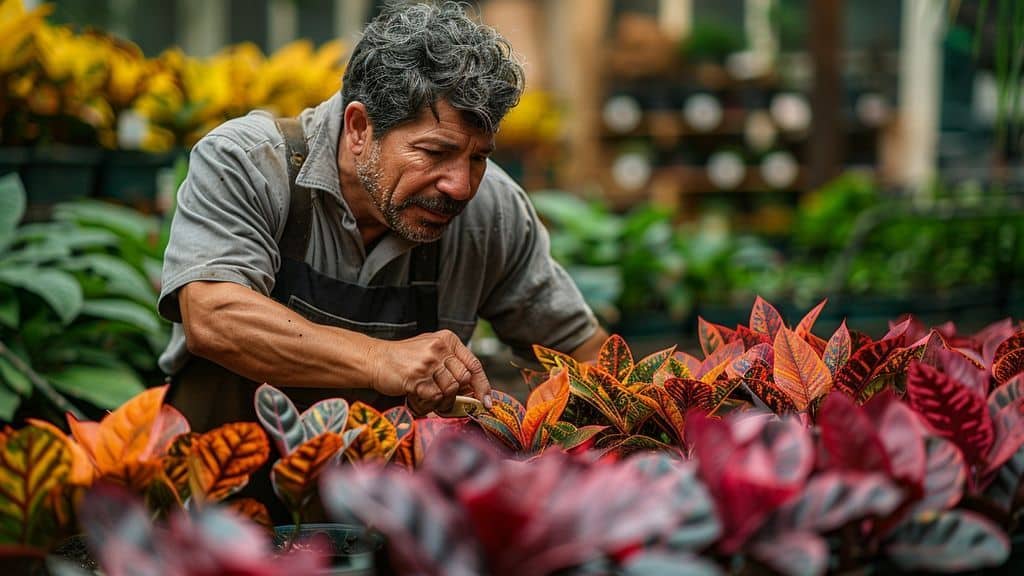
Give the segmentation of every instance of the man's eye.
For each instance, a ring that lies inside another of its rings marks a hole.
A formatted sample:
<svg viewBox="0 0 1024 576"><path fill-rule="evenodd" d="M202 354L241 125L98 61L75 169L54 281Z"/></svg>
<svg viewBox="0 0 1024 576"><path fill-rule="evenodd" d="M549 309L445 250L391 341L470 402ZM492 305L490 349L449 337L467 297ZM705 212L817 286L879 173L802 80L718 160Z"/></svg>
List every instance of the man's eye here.
<svg viewBox="0 0 1024 576"><path fill-rule="evenodd" d="M441 150L425 148L420 149L430 157L439 157L445 153Z"/></svg>

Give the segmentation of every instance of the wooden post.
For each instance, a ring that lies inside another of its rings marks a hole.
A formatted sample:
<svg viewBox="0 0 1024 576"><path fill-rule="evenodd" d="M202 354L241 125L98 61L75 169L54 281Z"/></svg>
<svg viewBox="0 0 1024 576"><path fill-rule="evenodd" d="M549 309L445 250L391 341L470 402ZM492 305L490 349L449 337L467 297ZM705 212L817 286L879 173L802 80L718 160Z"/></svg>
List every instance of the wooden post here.
<svg viewBox="0 0 1024 576"><path fill-rule="evenodd" d="M843 92L841 61L843 0L815 0L808 3L809 11L810 50L814 71L814 80L811 102L813 116L811 133L809 141L810 187L816 188L838 175L842 170L844 130L842 114Z"/></svg>

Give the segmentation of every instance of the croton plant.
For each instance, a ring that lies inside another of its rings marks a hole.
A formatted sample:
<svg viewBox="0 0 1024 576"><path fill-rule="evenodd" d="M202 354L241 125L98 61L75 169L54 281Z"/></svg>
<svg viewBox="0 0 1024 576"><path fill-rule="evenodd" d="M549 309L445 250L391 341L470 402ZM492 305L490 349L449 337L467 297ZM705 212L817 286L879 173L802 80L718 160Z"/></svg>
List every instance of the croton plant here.
<svg viewBox="0 0 1024 576"><path fill-rule="evenodd" d="M596 361L587 363L539 346L534 349L541 370L522 373L531 390L525 404L508 394L495 392L494 407L463 418L414 418L404 407L381 413L364 404L329 398L300 413L283 392L264 384L254 398L259 423L235 423L198 435L177 411L162 403L164 388L150 389L96 423L68 419L68 432L35 420L0 437L0 540L5 554L43 554L68 535L83 529L93 536L97 558L115 575L128 557L160 558L182 542L207 539L248 550L242 555L208 553L211 562L240 574L268 574L285 565L314 572L322 567L321 556L248 562L273 555L247 536L235 542L211 535L215 526L269 524L264 504L235 495L276 448L280 457L270 469L275 492L300 523L318 501L335 521L361 524L384 535L392 570L428 574L711 574L739 572L801 574L871 570L957 572L1020 563L1012 545L1024 506L1024 329L1007 319L969 336L950 324L928 329L910 317L893 323L878 340L841 324L832 335L813 332L824 301L791 327L772 305L758 297L747 324L732 328L698 319L699 354L668 348L638 359L618 335L606 340ZM126 539L123 522L143 523L143 536Z"/></svg>

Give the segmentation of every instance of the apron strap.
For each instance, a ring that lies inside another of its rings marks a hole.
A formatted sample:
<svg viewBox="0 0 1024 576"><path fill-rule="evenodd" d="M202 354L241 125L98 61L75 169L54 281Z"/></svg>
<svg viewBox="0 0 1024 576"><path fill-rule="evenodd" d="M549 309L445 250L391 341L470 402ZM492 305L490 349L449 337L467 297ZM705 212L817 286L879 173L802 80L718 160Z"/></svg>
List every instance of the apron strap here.
<svg viewBox="0 0 1024 576"><path fill-rule="evenodd" d="M301 262L305 261L311 233L312 207L311 196L312 192L308 187L297 185L297 176L308 153L304 132L301 124L298 118L276 118L275 123L279 131L284 138L287 150L287 165L290 189L290 202L287 220L279 244L279 248L282 258L288 258Z"/></svg>
<svg viewBox="0 0 1024 576"><path fill-rule="evenodd" d="M409 280L414 293L417 328L417 333L421 334L438 330L438 272L440 240L426 244L421 244L414 247L411 254Z"/></svg>

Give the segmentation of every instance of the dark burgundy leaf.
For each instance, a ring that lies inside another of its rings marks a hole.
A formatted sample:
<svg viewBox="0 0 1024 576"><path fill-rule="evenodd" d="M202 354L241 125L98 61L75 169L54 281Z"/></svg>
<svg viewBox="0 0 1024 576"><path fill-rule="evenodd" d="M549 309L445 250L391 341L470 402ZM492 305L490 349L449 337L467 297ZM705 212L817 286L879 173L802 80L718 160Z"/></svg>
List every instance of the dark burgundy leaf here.
<svg viewBox="0 0 1024 576"><path fill-rule="evenodd" d="M936 354L936 365L941 367L942 371L983 397L988 396L989 386L989 374L961 352L957 350L939 350Z"/></svg>
<svg viewBox="0 0 1024 576"><path fill-rule="evenodd" d="M890 464L884 447L878 436L878 430L876 426L856 403L844 394L833 392L827 396L818 414L818 422L821 434L821 441L827 456L826 467L834 469L870 472L883 471L890 472Z"/></svg>
<svg viewBox="0 0 1024 576"><path fill-rule="evenodd" d="M1008 318L1004 319L989 325L974 335L974 340L978 349L980 348L983 365L987 367L993 364L998 346L1004 341L1012 336L1015 332L1012 319Z"/></svg>
<svg viewBox="0 0 1024 576"><path fill-rule="evenodd" d="M1024 449L1020 449L995 472L984 490L985 497L996 504L1002 511L1009 515L1018 511L1024 506L1024 454Z"/></svg>
<svg viewBox="0 0 1024 576"><path fill-rule="evenodd" d="M953 441L961 450L970 466L980 465L987 456L995 440L994 428L984 399L963 385L928 365L915 361L910 364L907 382L907 398L911 407L928 422L937 433Z"/></svg>
<svg viewBox="0 0 1024 576"><path fill-rule="evenodd" d="M852 522L871 517L883 517L893 512L903 501L903 491L888 478L884 472L873 473L829 471L812 477L798 496L783 504L762 527L759 534L764 536L789 532L809 532L823 534L842 527Z"/></svg>
<svg viewBox="0 0 1024 576"><path fill-rule="evenodd" d="M868 335L861 331L853 329L848 330L851 342L851 354L855 353L861 349L873 343L873 339Z"/></svg>
<svg viewBox="0 0 1024 576"><path fill-rule="evenodd" d="M986 459L984 470L980 472L979 477L986 483L991 480L991 475L1015 454L1024 444L1024 406L1017 404L1011 404L999 410L992 420L995 428L995 441Z"/></svg>
<svg viewBox="0 0 1024 576"><path fill-rule="evenodd" d="M899 337L870 344L856 351L845 364L841 366L835 375L833 386L854 398L858 398L865 387L869 384L871 375L899 345Z"/></svg>
<svg viewBox="0 0 1024 576"><path fill-rule="evenodd" d="M734 341L741 341L743 344L745 349L749 349L757 345L765 343L769 344L773 343L770 337L762 333L754 331L746 327L747 326L738 325L735 333L736 337Z"/></svg>
<svg viewBox="0 0 1024 576"><path fill-rule="evenodd" d="M919 493L923 493L927 459L927 455L924 442L924 427L913 410L895 398L891 391L884 391L865 404L864 408L876 425L880 439L886 451L892 477L915 488Z"/></svg>

